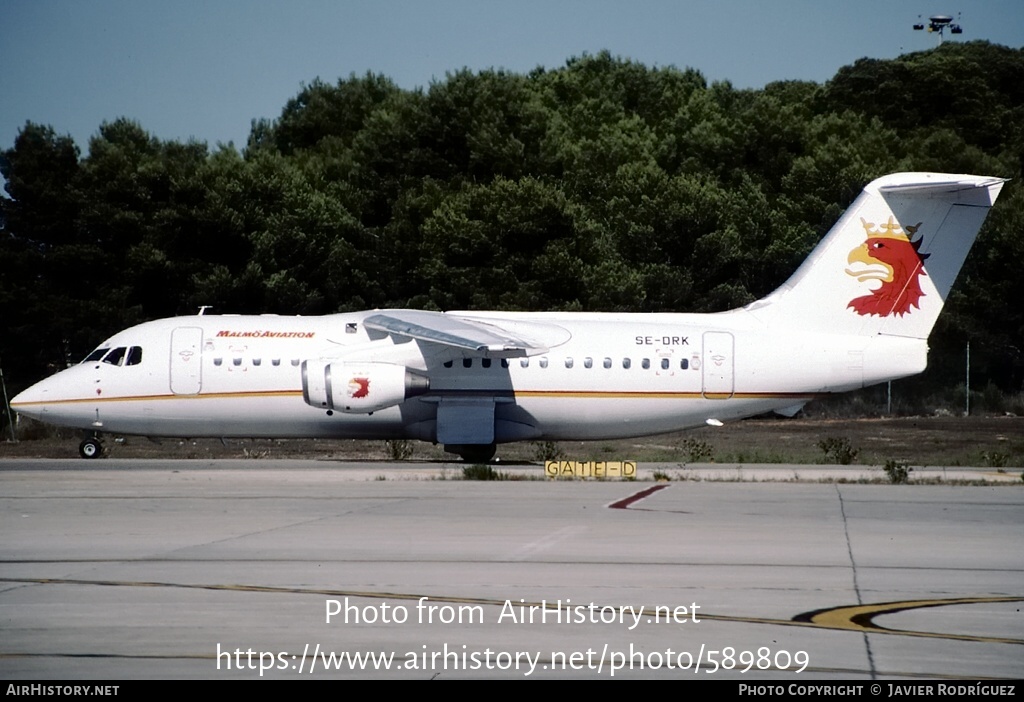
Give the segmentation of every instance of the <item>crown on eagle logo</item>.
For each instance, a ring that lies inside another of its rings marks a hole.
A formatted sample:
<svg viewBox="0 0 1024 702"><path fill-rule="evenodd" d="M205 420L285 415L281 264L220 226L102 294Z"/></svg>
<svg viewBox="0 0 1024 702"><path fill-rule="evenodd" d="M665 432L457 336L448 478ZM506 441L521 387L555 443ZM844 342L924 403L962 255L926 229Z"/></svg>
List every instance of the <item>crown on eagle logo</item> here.
<svg viewBox="0 0 1024 702"><path fill-rule="evenodd" d="M890 215L887 223L882 225L876 229L876 224L866 221L862 216L861 221L866 233L869 238L885 238L910 241L912 236L917 232L922 223L920 222L915 225L905 227L905 231L897 221Z"/></svg>

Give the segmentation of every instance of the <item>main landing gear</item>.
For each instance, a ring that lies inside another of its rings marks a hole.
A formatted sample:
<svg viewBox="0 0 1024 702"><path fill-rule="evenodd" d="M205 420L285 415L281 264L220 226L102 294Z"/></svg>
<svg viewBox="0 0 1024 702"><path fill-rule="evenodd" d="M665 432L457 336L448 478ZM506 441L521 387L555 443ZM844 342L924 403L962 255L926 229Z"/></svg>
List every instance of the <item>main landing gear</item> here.
<svg viewBox="0 0 1024 702"><path fill-rule="evenodd" d="M81 457L87 459L93 459L99 457L103 451L103 446L98 436L88 436L79 444L79 452Z"/></svg>
<svg viewBox="0 0 1024 702"><path fill-rule="evenodd" d="M493 458L496 452L496 443L479 445L469 444L446 444L444 447L445 452L458 454L465 462L474 463L489 463Z"/></svg>

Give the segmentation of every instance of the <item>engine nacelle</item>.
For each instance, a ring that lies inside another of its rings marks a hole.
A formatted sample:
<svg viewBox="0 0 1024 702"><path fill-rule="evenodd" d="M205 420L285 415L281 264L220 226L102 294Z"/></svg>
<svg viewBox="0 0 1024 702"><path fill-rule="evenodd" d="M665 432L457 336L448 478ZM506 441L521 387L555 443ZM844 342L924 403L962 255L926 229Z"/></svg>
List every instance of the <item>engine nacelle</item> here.
<svg viewBox="0 0 1024 702"><path fill-rule="evenodd" d="M429 388L429 378L409 371L406 367L388 363L308 360L302 363L302 384L304 401L314 407L356 414L368 413L398 404L409 398L427 392Z"/></svg>

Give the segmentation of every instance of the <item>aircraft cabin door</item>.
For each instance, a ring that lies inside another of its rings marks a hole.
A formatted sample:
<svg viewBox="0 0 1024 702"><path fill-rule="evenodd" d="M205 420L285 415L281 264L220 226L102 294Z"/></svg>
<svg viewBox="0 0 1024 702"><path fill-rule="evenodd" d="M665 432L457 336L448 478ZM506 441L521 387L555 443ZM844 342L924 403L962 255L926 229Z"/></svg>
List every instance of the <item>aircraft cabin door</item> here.
<svg viewBox="0 0 1024 702"><path fill-rule="evenodd" d="M732 334L727 332L704 332L703 337L703 353L702 366L703 396L708 399L729 399L734 393L734 339Z"/></svg>
<svg viewBox="0 0 1024 702"><path fill-rule="evenodd" d="M197 327L180 327L172 330L170 353L170 391L175 394L198 394L201 389L201 358L203 330Z"/></svg>

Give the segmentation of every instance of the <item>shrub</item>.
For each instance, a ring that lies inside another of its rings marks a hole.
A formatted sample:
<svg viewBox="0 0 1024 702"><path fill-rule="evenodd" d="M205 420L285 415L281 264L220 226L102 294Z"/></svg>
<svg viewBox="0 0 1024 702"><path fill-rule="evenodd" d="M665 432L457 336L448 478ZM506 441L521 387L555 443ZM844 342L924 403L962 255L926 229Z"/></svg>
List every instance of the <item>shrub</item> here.
<svg viewBox="0 0 1024 702"><path fill-rule="evenodd" d="M565 458L565 454L556 442L550 441L533 442L533 460L541 463L551 460L561 460Z"/></svg>
<svg viewBox="0 0 1024 702"><path fill-rule="evenodd" d="M1005 454L993 451L982 451L981 456L982 460L987 467L1000 468L1005 467L1009 457Z"/></svg>
<svg viewBox="0 0 1024 702"><path fill-rule="evenodd" d="M826 461L843 465L849 465L854 461L859 453L859 449L853 448L848 438L842 437L829 437L819 441L818 445L825 455Z"/></svg>
<svg viewBox="0 0 1024 702"><path fill-rule="evenodd" d="M463 467L462 471L464 480L476 480L480 481L503 480L507 480L507 475L493 469L490 465L482 464L474 464L474 465Z"/></svg>
<svg viewBox="0 0 1024 702"><path fill-rule="evenodd" d="M888 459L884 467L884 471L892 484L904 484L908 482L910 469L907 463L890 459Z"/></svg>
<svg viewBox="0 0 1024 702"><path fill-rule="evenodd" d="M714 452L713 446L707 442L703 440L692 438L688 438L679 443L680 449L688 455L687 462L704 462L713 460Z"/></svg>
<svg viewBox="0 0 1024 702"><path fill-rule="evenodd" d="M407 440L384 440L385 449L385 453L391 460L398 461L403 461L409 459L413 454L414 450L412 442Z"/></svg>

